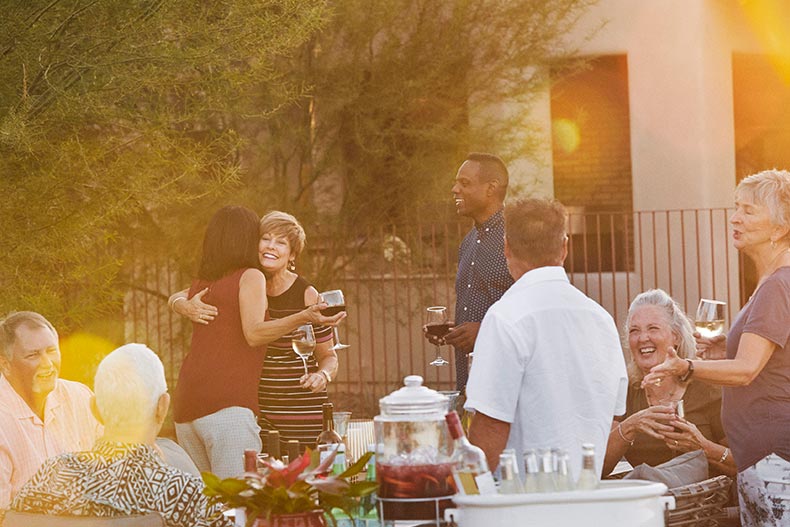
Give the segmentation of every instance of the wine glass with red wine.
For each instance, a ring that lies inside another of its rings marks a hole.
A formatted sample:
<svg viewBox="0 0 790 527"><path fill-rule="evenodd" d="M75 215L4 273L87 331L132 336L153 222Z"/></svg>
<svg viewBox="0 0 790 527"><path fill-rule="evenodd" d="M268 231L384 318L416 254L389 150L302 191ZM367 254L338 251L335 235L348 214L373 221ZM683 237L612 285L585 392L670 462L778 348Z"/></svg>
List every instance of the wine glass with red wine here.
<svg viewBox="0 0 790 527"><path fill-rule="evenodd" d="M426 333L439 339L444 338L450 329L450 324L447 313L447 308L444 306L433 306L427 308L427 321L425 327ZM436 358L428 364L435 366L444 366L450 363L441 356L441 346L436 344Z"/></svg>
<svg viewBox="0 0 790 527"><path fill-rule="evenodd" d="M323 301L330 306L321 311L324 316L332 316L346 309L345 300L342 290L332 290L321 293L320 295ZM340 342L337 326L333 326L333 333L335 345L331 348L334 350L339 350L349 348L350 346Z"/></svg>

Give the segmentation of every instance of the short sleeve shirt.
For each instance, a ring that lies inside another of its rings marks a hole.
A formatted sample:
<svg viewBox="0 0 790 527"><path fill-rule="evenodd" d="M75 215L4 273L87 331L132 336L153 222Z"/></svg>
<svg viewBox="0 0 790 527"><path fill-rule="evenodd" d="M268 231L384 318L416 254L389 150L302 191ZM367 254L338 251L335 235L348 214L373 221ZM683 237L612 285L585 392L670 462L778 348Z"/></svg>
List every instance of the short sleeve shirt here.
<svg viewBox="0 0 790 527"><path fill-rule="evenodd" d="M600 470L613 417L625 411L627 375L619 336L613 319L602 307L571 285L563 268L558 266L534 269L524 274L489 310L484 319L474 348L475 356L467 389L465 408L475 410L500 421L511 423L507 446L516 450L517 459L522 459L523 451L529 448L562 448L570 454L570 472L576 477L581 469L581 443L595 443L597 464Z"/></svg>
<svg viewBox="0 0 790 527"><path fill-rule="evenodd" d="M790 267L781 267L766 279L738 314L729 331L727 341L727 359L733 359L736 355L742 334L751 333L767 339L776 346L764 368L748 386L723 387L722 420L739 473L773 452L786 460L790 460L790 350L788 346L790 338Z"/></svg>

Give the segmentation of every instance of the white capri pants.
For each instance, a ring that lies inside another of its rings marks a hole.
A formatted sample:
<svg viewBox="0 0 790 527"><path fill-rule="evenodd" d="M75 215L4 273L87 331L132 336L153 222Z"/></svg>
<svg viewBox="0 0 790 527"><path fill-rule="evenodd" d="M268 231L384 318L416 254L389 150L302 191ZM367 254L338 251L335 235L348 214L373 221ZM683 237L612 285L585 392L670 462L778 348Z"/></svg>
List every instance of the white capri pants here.
<svg viewBox="0 0 790 527"><path fill-rule="evenodd" d="M175 423L176 434L179 443L190 456L200 471L210 471L222 479L241 475L244 470L244 450L253 449L260 453L262 446L260 435L260 429L254 414L250 409L242 407L228 407L203 417L184 423Z"/></svg>

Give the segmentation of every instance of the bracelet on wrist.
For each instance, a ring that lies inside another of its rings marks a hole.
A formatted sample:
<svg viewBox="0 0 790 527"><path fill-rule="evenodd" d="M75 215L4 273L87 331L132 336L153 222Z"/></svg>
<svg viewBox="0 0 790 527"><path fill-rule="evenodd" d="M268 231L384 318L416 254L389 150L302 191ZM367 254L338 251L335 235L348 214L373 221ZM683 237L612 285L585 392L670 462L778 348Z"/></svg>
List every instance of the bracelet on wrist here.
<svg viewBox="0 0 790 527"><path fill-rule="evenodd" d="M327 371L323 369L319 369L318 373L322 375L325 379L327 384L328 384L332 381L331 376Z"/></svg>
<svg viewBox="0 0 790 527"><path fill-rule="evenodd" d="M628 440L630 439L627 439L623 432L621 427L622 423L618 423L617 429L619 434L623 441L629 444L629 446L633 446L634 442L634 439Z"/></svg>
<svg viewBox="0 0 790 527"><path fill-rule="evenodd" d="M178 296L173 299L168 301L170 309L173 310L175 305L179 300L184 300L184 301L188 300L184 297L182 296Z"/></svg>
<svg viewBox="0 0 790 527"><path fill-rule="evenodd" d="M730 452L730 449L726 447L720 459L719 458L719 463L724 463L726 460Z"/></svg>

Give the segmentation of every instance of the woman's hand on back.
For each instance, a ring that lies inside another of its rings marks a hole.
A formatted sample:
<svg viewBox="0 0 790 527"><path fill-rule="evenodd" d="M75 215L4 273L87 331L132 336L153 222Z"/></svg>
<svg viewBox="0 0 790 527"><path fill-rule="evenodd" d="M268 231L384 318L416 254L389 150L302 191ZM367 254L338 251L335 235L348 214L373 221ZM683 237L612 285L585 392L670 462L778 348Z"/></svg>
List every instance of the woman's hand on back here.
<svg viewBox="0 0 790 527"><path fill-rule="evenodd" d="M215 306L206 303L202 301L203 296L210 290L205 288L186 301L180 302L180 311L193 322L205 325L214 320L218 314L218 310Z"/></svg>

